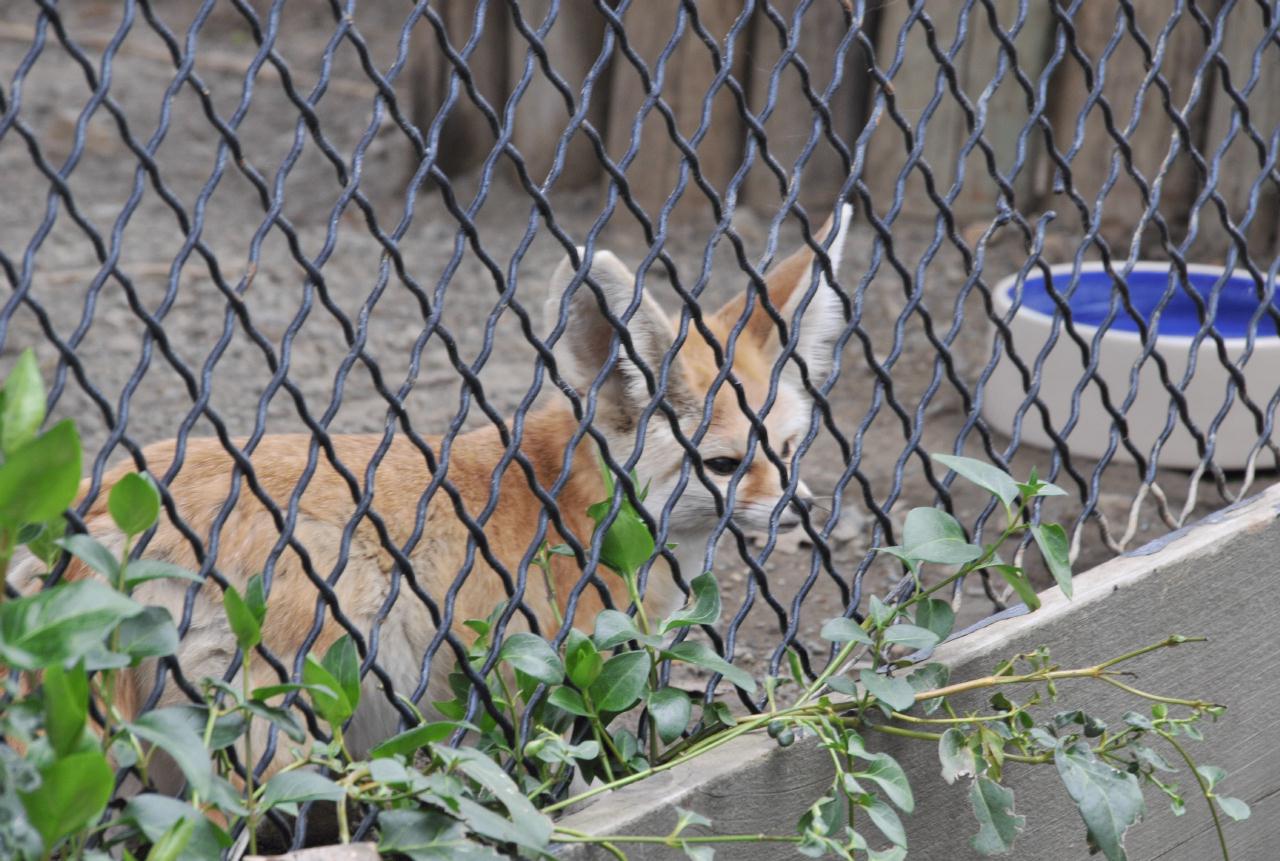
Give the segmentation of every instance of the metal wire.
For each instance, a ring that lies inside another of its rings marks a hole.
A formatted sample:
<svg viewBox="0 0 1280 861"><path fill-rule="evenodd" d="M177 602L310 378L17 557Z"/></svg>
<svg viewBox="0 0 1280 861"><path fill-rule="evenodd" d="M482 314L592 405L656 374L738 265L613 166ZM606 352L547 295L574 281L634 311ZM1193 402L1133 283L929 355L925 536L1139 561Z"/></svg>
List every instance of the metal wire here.
<svg viewBox="0 0 1280 861"><path fill-rule="evenodd" d="M512 743L528 726L517 727L497 709L485 682L511 621L538 632L540 622L524 600L533 557L552 529L563 536L584 573L566 599L569 619L587 588L611 605L598 567L602 535L572 536L556 502L573 466L597 448L618 479L606 525L627 499L641 511L683 591L687 577L666 545L677 496L693 482L708 490L719 515L704 562L725 532L748 577L723 623L700 632L730 661L740 654L747 617L763 609L777 632L765 648L771 675L792 652L811 676L825 659L802 641L807 600L822 583L835 590L845 614L857 618L878 548L895 542L895 513L913 480L942 508L957 510L950 476L931 464L925 439L934 407L951 397L960 405L949 447L1011 469L1027 423L1036 423L1051 442L1046 479L1062 483L1080 503L1070 530L1075 556L1091 521L1112 553L1127 548L1148 498L1171 529L1194 513L1202 474L1228 503L1247 493L1263 453L1280 454L1271 438L1280 390L1253 391L1244 378L1265 317L1280 328L1274 297L1279 261L1246 235L1276 202L1280 129L1257 126L1250 101L1280 57L1280 13L1268 2L1173 0L1158 33L1144 32L1133 0L1116 0L1113 30L1095 57L1080 42L1083 0L1050 4L1047 54L1032 64L1021 46L1035 4L966 0L957 11L914 0L896 20L862 0L842 4L844 25L827 80L815 79L799 39L819 2L747 0L722 36L692 0L675 3L672 31L650 65L629 39L632 0L593 0L604 34L581 86L568 84L546 39L567 13L553 0L535 22L517 0L476 0L465 42L427 0L411 5L397 31L368 37L357 24L357 0L327 3L334 27L304 87L287 61L282 0L261 11L245 0L225 3L252 42L234 105L219 104L197 67L216 0L203 0L182 33L172 31L151 0L121 0L118 27L95 48L72 36L66 3L33 0L30 39L0 94L0 144L21 145L48 186L45 210L29 215L30 233L17 254L0 242L0 271L11 289L0 311L0 346L11 349L13 319L28 313L58 358L48 401L56 409L71 385L89 398L108 434L92 458L89 493L72 519L79 526L119 448L146 470L143 442L129 429L131 401L154 362L174 371L191 406L174 422L175 456L159 480L166 513L191 545L203 575L226 587L218 562L223 527L241 498L261 504L279 537L262 568L268 592L282 555L292 552L318 595L309 634L294 657L257 650L282 681L296 677L328 619L344 629L404 723L414 719L403 698L422 699L433 666L454 665L473 683L469 713L489 712ZM637 270L638 286L659 271L680 299L674 346L656 368L645 363L627 327L641 294L617 314L587 270L615 213L635 218L647 250ZM698 457L718 391L725 385L750 423L747 460L759 450L786 488L769 533L757 549L731 514L745 465L722 493ZM816 376L797 351L799 331L769 299L763 279L790 222L816 255L799 308L809 306L825 278L835 286L845 319L829 373ZM797 492L801 462L821 435L829 438L841 457L829 512L802 511L802 532L814 549L790 599L770 583L778 517ZM193 428L206 421L234 463L225 502L204 536L184 521L167 485L183 469ZM1233 358L1215 317L1226 275L1205 296L1185 287L1205 224L1226 234L1225 269L1246 272L1259 301L1242 353ZM867 251L857 272L837 273L815 226L827 218L800 205L802 177L821 146L835 151L847 178L828 194L833 206L848 201ZM157 195L183 238L159 302L145 302L121 257L125 232L146 193ZM103 233L84 212L95 202L71 187L94 121L107 120L133 160L129 194ZM96 262L75 326L63 335L34 281L40 255L60 219ZM159 41L172 75L157 106L155 130L144 141L111 85L118 53L140 31ZM616 333L595 384L579 394L561 377L553 350L568 328L573 295L591 290ZM105 291L118 289L142 327L137 363L117 393L97 383L86 339ZM32 118L42 105L25 90L39 59L54 54L67 58L84 81L70 143L60 165ZM331 570L320 569L297 534L302 496L321 467L336 472L355 506ZM306 467L288 498L272 498L254 471L252 457L268 431L270 410L281 392L311 436ZM407 540L397 541L380 510L373 477L397 435L413 444L434 477L420 492ZM367 524L392 561L388 594L368 630L345 615L336 587L349 561L356 530ZM217 155L189 206L158 158L181 98L197 103ZM182 359L171 334L183 277L198 268L225 301L218 337L198 368ZM517 107L538 75L551 84L567 115L545 177L535 177L513 140ZM398 688L379 658L383 622L398 601L421 601L437 630L409 689ZM516 284L535 239L550 236L578 268L546 337ZM472 669L459 636L456 597L481 563L498 577L508 598L483 665ZM553 484L542 487L523 445L526 418L545 388L569 401L577 424ZM284 241L301 286L300 302L276 344L245 299L272 241ZM449 590L433 595L409 561L428 533L427 511L439 495L468 533L465 557ZM357 369L386 403L382 434L367 465L344 464L334 445L335 420ZM551 202L576 135L586 139L603 175L602 206L586 234L574 237ZM622 359L638 366L649 390L630 451L613 451L594 424L603 385ZM514 569L498 558L487 540L506 474L513 470L541 503L535 540ZM429 348L441 350L460 383L457 408L439 442L422 436L405 409ZM250 428L234 427L212 405L220 364L235 339L245 339L267 367ZM237 173L261 211L239 277L232 275L210 241L208 215ZM402 381L389 377L369 343L369 321L388 290L406 290L421 315ZM323 128L338 53L352 51L371 88L369 119L348 153ZM295 169L308 151L326 163L336 191L321 242L308 251L285 207ZM511 315L535 354L530 387L509 416L486 393L483 371L497 349L503 315ZM676 354L690 336L710 343L719 367L695 429L687 433L666 396ZM477 351L468 362L446 320L445 301L467 256L478 261L495 291ZM241 134L265 72L275 76L296 117L287 152L269 169ZM447 470L455 437L476 421L493 428L502 446L482 506L469 508ZM326 404L306 395L291 361L295 339L313 316L334 324L344 351ZM737 342L757 305L777 329L783 347L757 411L732 369ZM661 510L646 510L631 476L654 421L684 450L676 493ZM364 301L353 315L335 296L326 269L344 233L364 230L382 255ZM632 172L653 115L681 156L676 183L658 211L645 211ZM473 176L471 200L440 163L445 126L462 110L481 117L494 142ZM506 259L486 244L476 220L509 166L529 215L518 245ZM748 297L724 344L705 320L715 250L726 239ZM445 75L440 105L420 126L406 109L401 92L416 33L438 54ZM510 20L511 85L503 105L489 102L473 72L495 6ZM785 457L764 429L785 372L797 376L814 405L800 444ZM386 135L396 136L414 164L390 220L368 187L368 153ZM644 95L623 142L611 141L589 118L611 74L638 76ZM453 237L434 285L423 282L404 245L423 206L451 220ZM1054 306L1051 335L1035 354L1018 354L1011 331L1027 279L1042 277ZM740 117L744 146L727 184L711 179L705 150L717 100L731 99ZM1173 371L1157 340L1156 319L1180 293L1192 297L1198 320L1185 372ZM733 219L752 168L777 185L761 255L754 257ZM693 116L674 107L666 91L673 57L692 42L715 72ZM1071 302L1087 257L1099 259L1112 284L1110 308L1092 335L1078 325ZM1151 366L1168 401L1163 429L1146 450L1127 434L1144 368ZM1246 408L1258 433L1239 481L1215 460L1218 432L1236 403ZM1204 343L1229 378L1219 408L1207 425L1194 422L1187 395ZM677 206L693 199L712 219L697 268L680 268L670 251ZM1103 338L1124 319L1134 324L1143 347L1125 386L1110 385L1099 370ZM1010 437L994 432L981 413L1001 361L1015 368L1023 394ZM1193 437L1199 456L1180 512L1169 503L1160 452L1177 431ZM1061 339L1080 353L1068 415L1051 414L1043 393L1045 363ZM800 94L812 109L795 156L770 149L768 123L781 101ZM1127 283L1141 254L1155 252L1171 263L1171 275L1152 313L1138 310ZM994 309L990 247L1009 234L1021 245L1013 305L1003 316ZM1096 393L1110 427L1106 452L1094 462L1072 450L1088 393ZM1103 511L1103 478L1131 461L1138 485L1119 533ZM831 535L851 507L870 515L867 550L851 565L836 560ZM1105 89L1113 58L1137 51L1147 72L1124 97L1133 110L1125 123ZM967 232L956 209L976 164L997 191L977 234ZM1025 108L1009 162L993 143L993 96L1003 87ZM1143 174L1133 139L1153 111L1169 122L1168 150L1154 175ZM865 72L868 106L855 135L841 133L831 107L842 85ZM1182 96L1166 75L1177 28L1191 28L1203 46ZM1243 77L1224 52L1225 35L1248 12L1264 22ZM1102 222L1114 200L1136 194L1141 206L1127 252L1114 245ZM1232 145L1248 149L1252 176L1243 209L1219 189ZM780 48L754 100L734 69L764 38ZM1069 71L1082 77L1085 96L1073 123L1054 122L1051 86ZM1093 200L1079 188L1086 146L1098 135L1099 119L1111 154ZM899 392L915 331L932 355L926 381L913 402ZM999 47L990 79L965 82L965 51L981 33ZM928 280L943 256L958 258L964 278L948 302L929 301ZM1191 165L1194 192L1188 210L1173 217L1162 197L1176 163ZM837 384L852 373L865 380L869 406L851 423L836 408ZM1035 148L1042 153L1064 213L1027 198ZM946 165L925 156L946 112L958 114L963 132ZM159 666L147 708L173 683L193 699L200 693L175 659ZM995 333L979 368L964 364L959 342L977 324ZM889 327L872 322L869 299L887 280L901 293ZM894 87L908 75L928 75L935 84L924 106L903 104ZM1069 279L1051 274L1046 246L1055 231L1073 243ZM1223 98L1230 122L1213 147L1199 117ZM901 433L892 455L867 452L876 422ZM927 240L905 252L902 237L925 200ZM875 136L892 138L898 161L872 165L868 156ZM963 524L980 539L997 507L990 502ZM372 48L394 36L394 58L381 64ZM187 593L179 630L190 627L197 587ZM274 734L254 770L261 776L279 744ZM297 701L312 735L324 733L304 702ZM992 612L1005 609L1001 596L983 580ZM868 459L890 457L886 484ZM902 598L913 586L905 577L887 590ZM305 815L292 834L296 846L305 840ZM782 96L786 73L800 85ZM763 703L739 692L744 709Z"/></svg>

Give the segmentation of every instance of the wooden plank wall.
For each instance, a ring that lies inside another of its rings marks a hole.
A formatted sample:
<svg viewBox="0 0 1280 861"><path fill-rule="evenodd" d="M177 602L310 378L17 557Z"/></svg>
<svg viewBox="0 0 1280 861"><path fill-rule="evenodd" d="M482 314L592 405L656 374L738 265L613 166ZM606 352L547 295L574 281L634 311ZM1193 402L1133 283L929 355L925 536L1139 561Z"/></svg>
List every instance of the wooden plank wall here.
<svg viewBox="0 0 1280 861"><path fill-rule="evenodd" d="M1252 193L1258 201L1243 231L1255 260L1275 251L1280 227L1280 174L1273 172L1280 107L1280 41L1274 37L1276 12L1244 0L1198 0L1199 21L1184 0L1153 0L1123 6L1118 0L1084 0L1068 19L1068 0L911 0L888 4L827 0L772 0L748 5L740 0L632 0L614 31L599 7L614 8L614 0L560 0L553 22L551 0L523 0L517 5L525 27L542 30L550 62L578 102L587 71L598 62L603 69L590 93L586 118L614 162L625 157L638 130L640 143L628 167L628 183L637 201L654 219L677 183L683 157L658 106L638 125L636 116L650 94L636 62L643 63L652 85L661 55L661 102L686 141L698 131L706 107L710 121L696 147L699 170L717 195L772 212L793 188L806 209L829 209L845 178L845 160L878 103L863 175L879 215L935 219L940 209L925 189L923 165L928 165L937 197L948 197L960 228L993 220L1005 195L1028 217L1052 208L1075 234L1086 231L1047 142L1068 162L1070 185L1100 221L1096 227L1116 253L1127 254L1135 239L1144 252L1161 254L1161 237L1154 225L1135 238L1135 226L1146 208L1142 188L1159 196L1158 213L1176 244L1197 229L1188 255L1203 261L1221 260L1231 240L1218 207L1205 190L1206 173L1217 172L1216 192L1233 224L1244 220ZM474 87L500 117L532 54L507 0L438 0L433 4L455 52L475 38L468 64ZM545 180L571 110L533 56L531 81L514 111L512 138L536 183ZM441 130L439 165L451 178L472 172L495 145L495 131L460 84L458 99ZM412 76L414 118L424 130L436 118L447 94L452 67L426 19L415 30ZM571 137L555 189L572 189L603 182L605 176L586 134L580 130ZM1046 103L1031 134L1023 134L1035 94L1015 79L1005 44L1011 44L1024 79L1035 88L1069 28L1078 51L1064 50L1048 83ZM762 120L772 170L756 146L752 168L735 183L751 131L740 112L740 101ZM672 215L677 223L711 208L691 179ZM1222 42L1198 88L1193 86L1221 11ZM708 39L733 78L707 99L717 68ZM1239 129L1221 157L1214 157L1244 107L1253 135ZM796 161L816 126L820 143L797 175ZM809 95L831 90L826 117L815 110ZM1187 127L1185 140L1171 118L1166 100ZM873 66L890 75L887 90L870 71ZM1187 150L1188 142L1205 154L1199 166ZM1207 201L1193 220L1190 209L1197 198ZM990 175L990 158L1009 192ZM1222 84L1248 92L1231 99ZM1110 187L1099 211L1097 195ZM982 146L971 145L977 126ZM845 39L852 20L856 38ZM794 59L777 64L793 48Z"/></svg>

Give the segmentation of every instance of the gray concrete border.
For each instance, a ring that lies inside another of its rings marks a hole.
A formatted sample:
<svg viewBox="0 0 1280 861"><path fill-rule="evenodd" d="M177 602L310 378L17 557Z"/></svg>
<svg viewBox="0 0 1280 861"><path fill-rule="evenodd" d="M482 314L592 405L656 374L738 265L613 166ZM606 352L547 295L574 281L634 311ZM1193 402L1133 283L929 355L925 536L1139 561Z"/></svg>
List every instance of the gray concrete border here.
<svg viewBox="0 0 1280 861"><path fill-rule="evenodd" d="M1269 861L1280 857L1280 737L1274 722L1280 713L1280 660L1276 649L1280 602L1275 580L1280 551L1280 485L1078 576L1072 601L1053 591L1038 612L1001 622L939 648L935 658L951 665L953 681L987 674L1000 658L1048 644L1061 666L1085 666L1174 634L1207 636L1210 641L1141 659L1133 664L1142 688L1171 695L1196 696L1226 704L1229 710L1219 723L1205 726L1206 740L1193 745L1193 756L1229 772L1222 791L1248 801L1254 814L1246 823L1228 823L1228 843L1234 861ZM610 794L565 818L561 824L594 834L665 834L671 830L677 804L710 818L717 833L793 833L796 820L830 783L829 755L807 738L784 750L763 734L741 738L691 763ZM967 842L977 830L964 786L949 786L940 779L936 750L928 743L876 737L873 741L899 758L916 790L917 810L906 821L911 861L964 861L977 857ZM1016 810L1028 819L1011 857L1039 861L1088 858L1083 825L1051 767L1013 766L1006 770L1006 783L1016 792ZM1220 856L1208 811L1185 772L1179 775L1189 801L1186 816L1174 817L1160 796L1148 794L1146 820L1129 833L1128 852L1134 861L1200 861ZM1082 704L1105 719L1118 720L1135 702L1120 690L1083 679L1061 685L1060 702ZM765 859L797 857L788 845L736 845L719 848L716 858ZM661 846L626 846L631 859L676 858L684 854ZM575 848L568 858L609 857L596 849Z"/></svg>

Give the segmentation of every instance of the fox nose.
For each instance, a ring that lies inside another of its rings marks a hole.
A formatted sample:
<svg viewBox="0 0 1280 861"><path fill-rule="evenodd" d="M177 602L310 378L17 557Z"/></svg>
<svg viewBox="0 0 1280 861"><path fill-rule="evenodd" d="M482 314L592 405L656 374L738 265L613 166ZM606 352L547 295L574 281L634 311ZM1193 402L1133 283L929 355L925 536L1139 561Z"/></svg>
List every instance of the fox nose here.
<svg viewBox="0 0 1280 861"><path fill-rule="evenodd" d="M786 530L796 527L801 523L803 514L809 512L811 508L811 500L807 497L803 497L797 494L791 500L787 507L783 510L779 519L779 529Z"/></svg>

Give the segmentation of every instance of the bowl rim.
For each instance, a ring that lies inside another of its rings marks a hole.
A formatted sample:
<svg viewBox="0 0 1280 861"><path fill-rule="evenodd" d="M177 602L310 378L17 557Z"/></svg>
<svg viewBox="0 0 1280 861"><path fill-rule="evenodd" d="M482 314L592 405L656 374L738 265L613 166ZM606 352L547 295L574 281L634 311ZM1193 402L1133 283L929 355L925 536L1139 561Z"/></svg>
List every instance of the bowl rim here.
<svg viewBox="0 0 1280 861"><path fill-rule="evenodd" d="M1012 291L1020 274L1016 272L1001 279L992 292L994 309L1003 320L1012 305ZM1051 327L1055 316L1028 307L1024 304L1018 308L1011 323L1019 319L1046 327ZM1109 328L1103 337L1112 343L1127 342L1141 346L1144 342L1138 332ZM1192 335L1157 333L1156 342L1166 346L1190 346L1196 336ZM1186 264L1188 273L1221 277L1226 271L1225 267L1212 264L1193 264ZM1169 272L1171 263L1158 261L1137 261L1131 270L1135 272ZM1255 334L1252 338L1255 352L1261 348L1280 349L1280 335ZM1106 271L1105 265L1100 260L1081 263L1078 268L1081 275ZM1244 349L1249 341L1249 337L1220 335L1224 346ZM1050 265L1049 269L1051 276L1071 275L1077 268L1075 263ZM1075 322L1077 333L1090 338L1101 328L1096 324ZM1231 277L1240 276L1252 278L1248 270L1237 267L1231 271ZM1213 339L1207 335L1201 337L1200 348L1215 345ZM1026 279L1041 275L1037 267L1027 274Z"/></svg>

